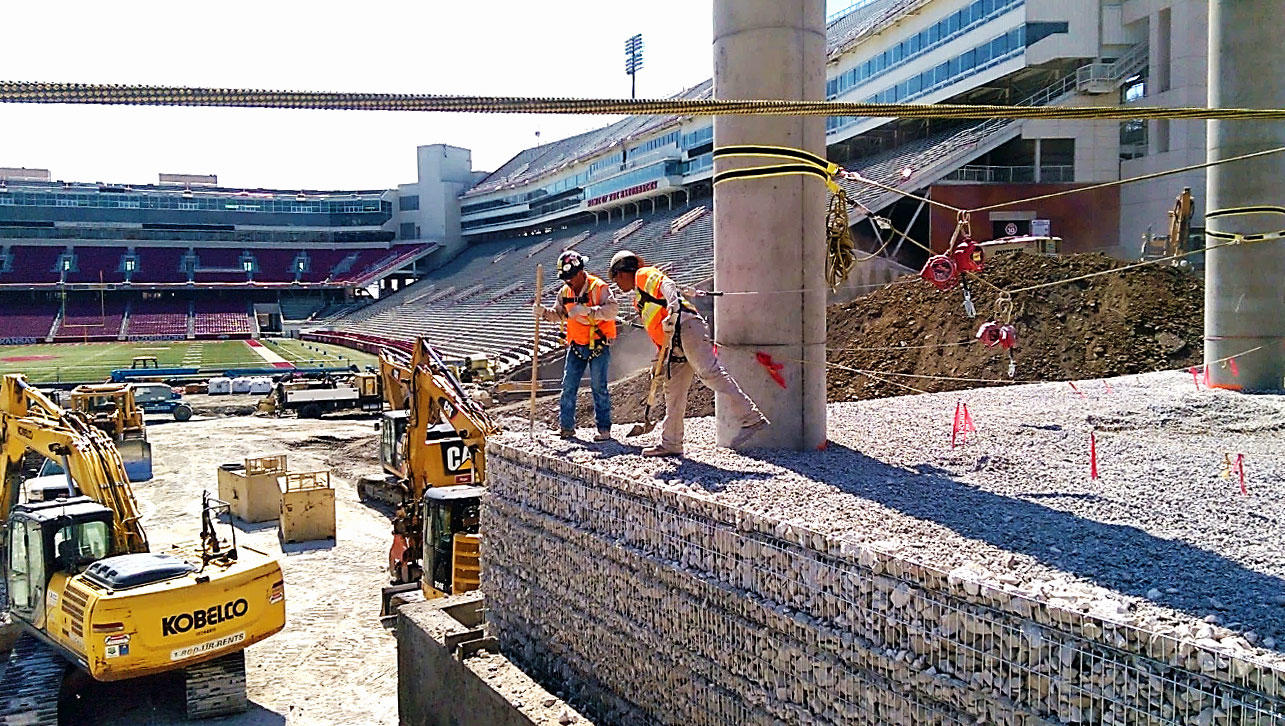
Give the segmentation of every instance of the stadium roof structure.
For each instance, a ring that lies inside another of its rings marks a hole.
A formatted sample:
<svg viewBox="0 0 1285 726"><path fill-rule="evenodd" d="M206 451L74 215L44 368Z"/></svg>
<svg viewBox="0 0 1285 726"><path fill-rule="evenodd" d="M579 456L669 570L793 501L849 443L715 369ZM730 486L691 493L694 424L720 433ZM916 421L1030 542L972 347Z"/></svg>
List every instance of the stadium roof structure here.
<svg viewBox="0 0 1285 726"><path fill-rule="evenodd" d="M679 124L684 118L676 116L631 116L597 129L521 151L497 169L486 176L464 194L465 199L511 188L517 188L619 146L624 146L634 139ZM916 9L929 0L874 0L874 2L859 2L829 21L827 25L827 58L832 61L862 40ZM703 100L713 98L713 82L710 78L670 97L677 100Z"/></svg>

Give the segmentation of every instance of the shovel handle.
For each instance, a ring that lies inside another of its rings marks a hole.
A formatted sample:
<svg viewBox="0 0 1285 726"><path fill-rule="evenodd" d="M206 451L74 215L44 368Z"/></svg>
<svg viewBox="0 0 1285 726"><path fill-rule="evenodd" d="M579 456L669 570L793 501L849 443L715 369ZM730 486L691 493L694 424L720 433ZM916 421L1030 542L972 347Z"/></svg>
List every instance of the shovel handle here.
<svg viewBox="0 0 1285 726"><path fill-rule="evenodd" d="M533 439L536 416L536 396L537 392L541 318L537 317L534 324L534 336L531 375L531 383L529 413L530 428L529 435ZM543 287L543 264L538 264L536 270L536 277L534 303L540 304Z"/></svg>

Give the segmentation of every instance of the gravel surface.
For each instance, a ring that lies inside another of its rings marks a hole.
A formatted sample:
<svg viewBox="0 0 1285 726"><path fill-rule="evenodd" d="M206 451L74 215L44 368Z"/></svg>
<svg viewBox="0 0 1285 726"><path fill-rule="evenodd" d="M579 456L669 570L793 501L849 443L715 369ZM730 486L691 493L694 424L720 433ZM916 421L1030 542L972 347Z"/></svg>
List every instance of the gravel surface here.
<svg viewBox="0 0 1285 726"><path fill-rule="evenodd" d="M213 418L180 423L149 416L149 437L153 445L155 478L134 487L153 549L196 539L199 533L199 505L202 488L216 493L216 466L249 457L287 453L292 472L332 468L332 484L336 490L338 540L282 545L274 522L238 525L238 540L280 557L288 593L286 630L246 650L250 712L238 716L201 722L212 725L396 724L396 640L379 623L380 588L388 582L384 571L391 528L387 517L359 502L352 479L358 472L378 470L376 435L369 421L276 419L259 417ZM117 684L94 685L84 698L92 708L94 724L158 725L188 723L182 716L182 684L177 678L161 677Z"/></svg>
<svg viewBox="0 0 1285 726"><path fill-rule="evenodd" d="M588 428L570 443L542 433L537 446L630 478L650 477L659 484L837 536L850 538L947 571L963 568L1003 589L1026 593L1076 609L1192 637L1229 638L1238 633L1264 658L1285 657L1285 408L1285 396L1249 396L1195 387L1189 373L1167 372L1075 383L1050 383L900 397L829 405L830 446L823 452L761 451L743 455L713 446L713 419L694 419L687 424L687 459L646 459L637 454L655 435L617 443L592 444ZM949 438L958 401L966 403L978 432L952 451ZM1248 495L1241 495L1237 481L1221 477L1224 453L1244 453ZM1100 479L1090 480L1090 432L1095 431ZM525 425L503 438L512 445L526 446Z"/></svg>

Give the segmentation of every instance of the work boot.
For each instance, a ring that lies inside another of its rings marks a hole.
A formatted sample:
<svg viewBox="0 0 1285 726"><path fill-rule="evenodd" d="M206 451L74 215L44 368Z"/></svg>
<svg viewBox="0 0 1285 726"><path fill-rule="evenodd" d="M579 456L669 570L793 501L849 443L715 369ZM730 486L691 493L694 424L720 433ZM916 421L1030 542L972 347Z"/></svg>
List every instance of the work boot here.
<svg viewBox="0 0 1285 726"><path fill-rule="evenodd" d="M675 456L682 456L682 451L674 451L659 445L644 448L641 453L643 456L652 457Z"/></svg>
<svg viewBox="0 0 1285 726"><path fill-rule="evenodd" d="M604 442L613 440L611 429L599 429L592 439L596 442Z"/></svg>
<svg viewBox="0 0 1285 726"><path fill-rule="evenodd" d="M768 418L761 416L756 421L743 425L738 432L730 442L728 447L735 449L740 447L747 443L753 436L757 432L769 424Z"/></svg>
<svg viewBox="0 0 1285 726"><path fill-rule="evenodd" d="M559 438L566 440L573 439L575 436L575 429L564 429L559 429Z"/></svg>

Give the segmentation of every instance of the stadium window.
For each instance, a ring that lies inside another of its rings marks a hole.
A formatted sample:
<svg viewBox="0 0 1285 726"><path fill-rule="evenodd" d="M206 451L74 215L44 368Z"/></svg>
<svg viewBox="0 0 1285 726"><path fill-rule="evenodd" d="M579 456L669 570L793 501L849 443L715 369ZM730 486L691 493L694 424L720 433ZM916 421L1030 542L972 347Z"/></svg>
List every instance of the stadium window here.
<svg viewBox="0 0 1285 726"><path fill-rule="evenodd" d="M947 20L947 24L945 34L948 38L959 30L959 13L952 14Z"/></svg>
<svg viewBox="0 0 1285 726"><path fill-rule="evenodd" d="M983 0L976 0L970 7L970 25L981 20L985 17L985 13L983 5Z"/></svg>
<svg viewBox="0 0 1285 726"><path fill-rule="evenodd" d="M132 272L136 271L137 267L137 262L136 258L130 257L126 257L124 260L124 270L127 272Z"/></svg>
<svg viewBox="0 0 1285 726"><path fill-rule="evenodd" d="M992 58L999 58L1004 56L1008 52L1007 39L1007 35L1001 35L990 42Z"/></svg>
<svg viewBox="0 0 1285 726"><path fill-rule="evenodd" d="M891 62L895 64L904 59L904 53L905 49L904 44L899 43L891 49L892 53Z"/></svg>
<svg viewBox="0 0 1285 726"><path fill-rule="evenodd" d="M934 85L943 83L949 78L948 67L948 63L941 63L934 70Z"/></svg>
<svg viewBox="0 0 1285 726"><path fill-rule="evenodd" d="M419 195L406 195L399 197L399 209L402 211L414 211L419 210Z"/></svg>
<svg viewBox="0 0 1285 726"><path fill-rule="evenodd" d="M983 17L988 17L996 10L996 4L995 0L982 0L983 8Z"/></svg>
<svg viewBox="0 0 1285 726"><path fill-rule="evenodd" d="M415 239L415 224L412 222L405 222L400 224L400 239Z"/></svg>
<svg viewBox="0 0 1285 726"><path fill-rule="evenodd" d="M985 66L991 57L990 53L991 43L982 43L976 50L976 64L979 68Z"/></svg>
<svg viewBox="0 0 1285 726"><path fill-rule="evenodd" d="M961 72L966 72L972 70L976 65L976 55L974 50L969 50L961 55L960 60Z"/></svg>
<svg viewBox="0 0 1285 726"><path fill-rule="evenodd" d="M940 22L935 24L928 29L929 37L929 44L936 44L941 38L942 25Z"/></svg>

